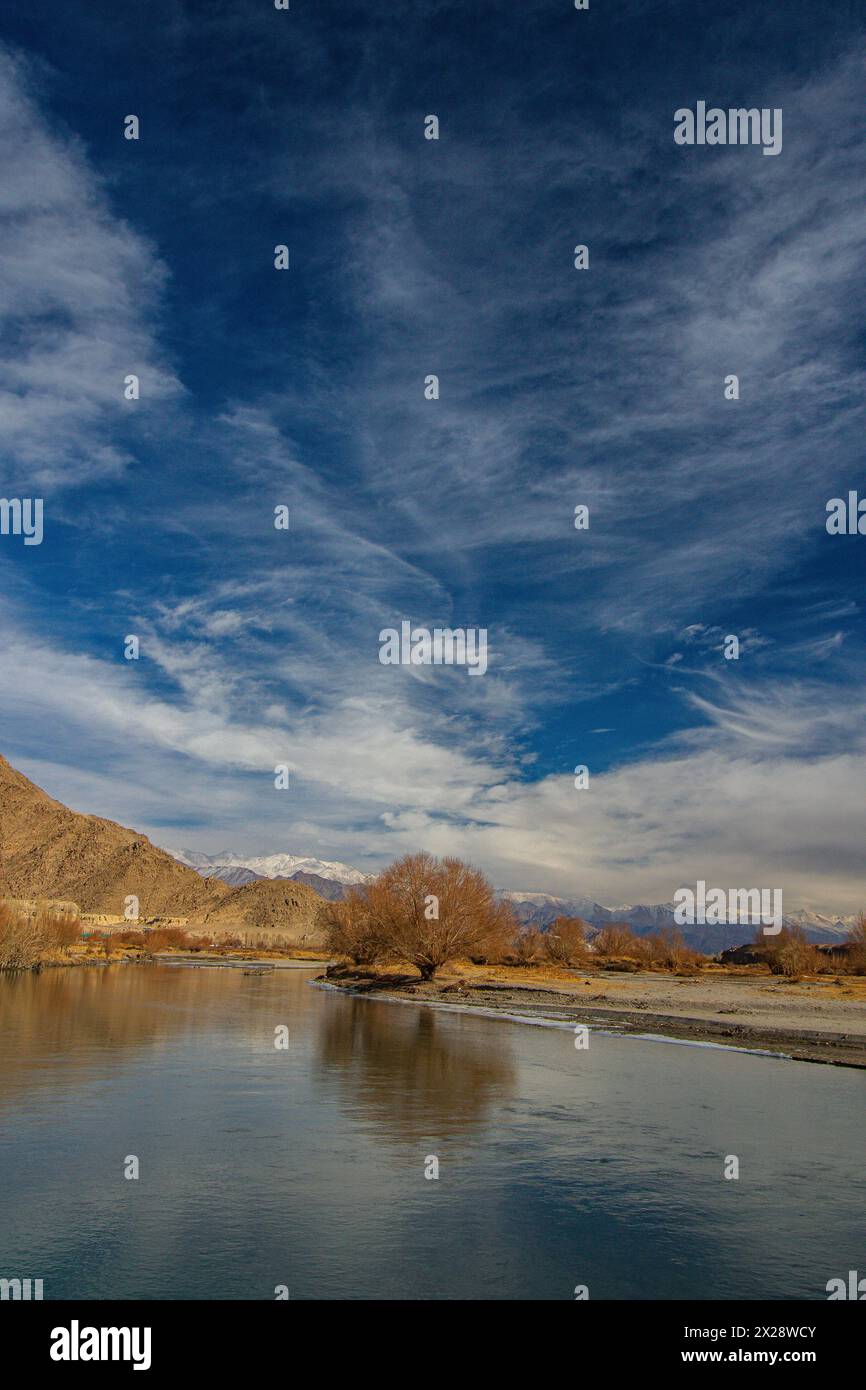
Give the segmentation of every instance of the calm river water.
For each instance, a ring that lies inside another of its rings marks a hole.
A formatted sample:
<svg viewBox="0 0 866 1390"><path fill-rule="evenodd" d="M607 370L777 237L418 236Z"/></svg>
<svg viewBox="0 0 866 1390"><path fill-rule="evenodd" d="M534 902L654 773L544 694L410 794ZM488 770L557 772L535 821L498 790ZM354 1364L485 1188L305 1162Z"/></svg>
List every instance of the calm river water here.
<svg viewBox="0 0 866 1390"><path fill-rule="evenodd" d="M45 1298L272 1299L280 1285L295 1299L572 1299L576 1285L587 1285L590 1298L826 1298L826 1280L866 1266L866 1073L713 1049L592 1034L588 1051L576 1051L571 1031L341 996L309 985L314 972L288 968L255 978L235 969L151 965L52 970L40 975L0 976L0 1277L43 1278ZM739 1158L740 1180L723 1178L728 1154ZM288 1047L274 1047L282 1028L288 1028ZM123 1176L135 1156L139 1179Z"/></svg>

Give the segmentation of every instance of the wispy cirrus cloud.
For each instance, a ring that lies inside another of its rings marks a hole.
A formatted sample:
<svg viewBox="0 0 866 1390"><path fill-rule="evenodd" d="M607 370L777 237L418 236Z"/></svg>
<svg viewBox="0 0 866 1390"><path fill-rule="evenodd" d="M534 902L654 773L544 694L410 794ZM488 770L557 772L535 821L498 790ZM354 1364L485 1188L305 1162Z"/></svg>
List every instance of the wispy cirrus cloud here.
<svg viewBox="0 0 866 1390"><path fill-rule="evenodd" d="M4 444L3 485L11 491L71 485L118 474L131 459L128 446L117 438L124 414L176 398L181 386L154 338L152 323L168 273L148 240L112 212L108 193L75 138L50 126L41 109L38 77L23 55L0 48L0 317L4 326L0 346L0 430ZM124 379L130 372L142 378L142 400L135 404L124 401Z"/></svg>
<svg viewBox="0 0 866 1390"><path fill-rule="evenodd" d="M528 130L512 110L496 124L484 103L443 131L441 146L390 140L385 102L376 121L356 121L354 139L317 174L332 187L354 190L344 238L351 246L354 311L369 327L373 347L330 407L355 428L364 476L406 552L428 559L446 530L454 572L475 574L499 548L520 547L521 573L537 584L543 573L575 584L575 620L639 635L659 609L682 618L705 596L743 602L822 544L823 499L839 486L839 458L850 455L863 428L864 375L849 320L866 234L855 191L866 171L859 107L860 64L847 56L821 72L788 79L783 95L788 134L784 161L751 161L739 150L658 153L671 119L657 82L641 108L620 113L621 130L590 126L579 146L557 118ZM664 174L647 197L619 200L616 192L655 161ZM570 527L574 500L589 503L594 523L577 541ZM573 271L570 247L580 238L591 244L591 271ZM429 371L441 376L441 400L425 402L421 386ZM722 384L731 372L741 379L741 400L725 401ZM580 218L562 202L581 199Z"/></svg>

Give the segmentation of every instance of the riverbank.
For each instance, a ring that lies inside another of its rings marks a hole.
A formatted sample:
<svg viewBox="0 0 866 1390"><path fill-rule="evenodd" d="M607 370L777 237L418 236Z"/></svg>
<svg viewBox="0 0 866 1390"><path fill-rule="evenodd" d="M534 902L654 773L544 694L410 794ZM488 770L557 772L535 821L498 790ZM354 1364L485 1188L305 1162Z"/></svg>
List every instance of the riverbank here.
<svg viewBox="0 0 866 1390"><path fill-rule="evenodd" d="M280 948L245 947L236 945L213 945L209 948L192 951L183 946L148 949L126 944L118 944L108 937L79 941L67 948L43 951L38 960L21 969L41 971L62 968L95 967L116 964L131 964L166 963L193 966L226 966L240 968L257 966L263 968L325 968L330 960L321 951Z"/></svg>
<svg viewBox="0 0 866 1390"><path fill-rule="evenodd" d="M258 974L274 969L303 968L320 971L319 979L333 988L357 995L451 1009L480 1010L513 1018L576 1024L609 1032L646 1035L769 1052L799 1060L866 1069L866 977L821 975L792 980L772 975L764 967L709 967L682 977L669 972L643 971L622 974L601 969L576 971L552 966L529 968L459 964L428 982L404 971L328 965L316 951L245 949L230 945L193 952L180 948L146 953L135 947L90 940L42 962L41 968L158 963L201 968L227 966Z"/></svg>
<svg viewBox="0 0 866 1390"><path fill-rule="evenodd" d="M526 970L469 966L427 982L395 972L332 968L319 978L336 989L366 997L469 1009L539 1020L566 1022L624 1034L641 1034L771 1052L798 1060L866 1069L866 979L859 977L819 977L793 982L768 974L708 970L688 979L648 971L613 977L606 971L563 972L559 979Z"/></svg>

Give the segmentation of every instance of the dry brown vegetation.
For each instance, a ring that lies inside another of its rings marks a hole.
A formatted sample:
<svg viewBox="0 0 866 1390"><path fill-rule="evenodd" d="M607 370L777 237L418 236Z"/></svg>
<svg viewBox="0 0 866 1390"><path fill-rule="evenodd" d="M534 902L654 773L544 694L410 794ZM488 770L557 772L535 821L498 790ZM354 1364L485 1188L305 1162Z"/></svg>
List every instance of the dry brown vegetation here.
<svg viewBox="0 0 866 1390"><path fill-rule="evenodd" d="M831 948L821 947L809 941L802 927L786 925L777 936L768 936L759 929L752 947L757 962L750 968L767 969L772 974L795 980L812 975L866 975L866 913L852 930L848 941ZM669 927L643 937L636 936L626 924L613 924L598 932L592 940L593 959L604 968L623 968L630 960L641 967L690 974L710 966L712 960L688 946L679 932Z"/></svg>
<svg viewBox="0 0 866 1390"><path fill-rule="evenodd" d="M225 950L235 950L243 946L239 938L224 936L217 942L208 936L197 935L177 926L163 926L145 930L137 928L111 932L104 937L102 943L107 953L119 948L138 950L148 958L160 952L177 951L221 953Z"/></svg>
<svg viewBox="0 0 866 1390"><path fill-rule="evenodd" d="M831 974L836 975L866 975L866 915L862 914L851 931L847 942L841 942L835 946L822 948L808 940L802 928L798 926L786 926L775 936L769 936L758 930L753 945L754 952L773 974L796 980L807 975Z"/></svg>
<svg viewBox="0 0 866 1390"><path fill-rule="evenodd" d="M559 917L545 931L519 925L507 904L498 901L486 876L458 859L437 859L426 853L407 855L387 869L368 887L351 889L343 900L329 903L323 914L328 950L362 967L409 962L428 980L444 965L460 958L478 964L561 969L587 969L593 964L609 970L657 969L691 973L707 962L704 956L687 946L678 932L668 929L641 938L627 924L611 923L590 939L591 928L580 918Z"/></svg>
<svg viewBox="0 0 866 1390"><path fill-rule="evenodd" d="M850 940L849 968L854 975L866 975L866 914L861 914L851 931Z"/></svg>
<svg viewBox="0 0 866 1390"><path fill-rule="evenodd" d="M108 933L103 940L109 948L124 947L139 949L150 956L158 951L171 949L200 950L210 944L206 939L195 937L180 927L157 927L146 931L134 928Z"/></svg>
<svg viewBox="0 0 866 1390"><path fill-rule="evenodd" d="M636 958L641 964L676 972L691 972L700 968L708 962L706 957L685 943L681 933L672 928L664 928L645 937L636 938L635 946Z"/></svg>
<svg viewBox="0 0 866 1390"><path fill-rule="evenodd" d="M599 958L612 960L634 955L637 948L637 938L630 928L623 924L615 923L604 927L598 931L593 941L594 951Z"/></svg>
<svg viewBox="0 0 866 1390"><path fill-rule="evenodd" d="M545 934L534 927L526 927L522 929L517 928L502 955L501 960L494 963L515 967L538 967L545 959Z"/></svg>
<svg viewBox="0 0 866 1390"><path fill-rule="evenodd" d="M351 887L343 900L329 901L323 915L324 927L328 949L336 955L345 956L356 965L370 965L386 953L385 937L374 915L367 888Z"/></svg>
<svg viewBox="0 0 866 1390"><path fill-rule="evenodd" d="M45 959L55 955L65 956L71 946L80 939L80 922L74 914L53 912L47 908L40 908L30 911L6 902L0 902L0 970L8 971L37 968Z"/></svg>
<svg viewBox="0 0 866 1390"><path fill-rule="evenodd" d="M555 919L543 936L543 951L545 959L555 964L571 968L585 966L589 958L587 939L588 926L582 919L559 916Z"/></svg>
<svg viewBox="0 0 866 1390"><path fill-rule="evenodd" d="M785 976L789 978L798 978L805 974L818 972L822 964L822 957L816 946L808 941L802 927L782 927L778 935L771 937L758 932L756 943L762 947L762 954L772 974Z"/></svg>
<svg viewBox="0 0 866 1390"><path fill-rule="evenodd" d="M414 965L424 979L430 979L441 966L460 957L483 962L501 957L514 934L516 924L508 907L497 901L492 886L482 873L456 858L438 859L426 852L403 856L364 889L351 891L343 901L329 904L325 917L328 948L361 965L380 960L400 960Z"/></svg>

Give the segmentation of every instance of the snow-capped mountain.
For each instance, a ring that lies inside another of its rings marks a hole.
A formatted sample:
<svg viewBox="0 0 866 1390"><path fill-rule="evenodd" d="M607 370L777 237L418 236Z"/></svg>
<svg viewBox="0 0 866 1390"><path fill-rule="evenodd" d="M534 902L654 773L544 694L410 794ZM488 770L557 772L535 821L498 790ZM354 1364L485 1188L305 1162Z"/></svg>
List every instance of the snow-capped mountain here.
<svg viewBox="0 0 866 1390"><path fill-rule="evenodd" d="M314 874L321 878L345 884L359 884L369 882L372 876L353 867L336 861L323 861L317 858L278 854L266 856L248 856L229 850L223 850L211 855L196 851L166 847L168 853L181 863L193 868L204 876L209 876L208 870L223 869L248 870L260 877L272 879L281 878L292 878L296 873Z"/></svg>
<svg viewBox="0 0 866 1390"><path fill-rule="evenodd" d="M606 906L589 897L565 898L544 893L503 890L498 896L508 901L519 920L536 925L545 925L558 916L577 916L594 925L602 925L609 922L628 922L640 933L673 924L674 904Z"/></svg>
<svg viewBox="0 0 866 1390"><path fill-rule="evenodd" d="M608 910L589 897L566 898L541 892L499 890L498 896L509 903L516 918L527 925L542 926L547 925L559 916L577 916L590 923L604 916Z"/></svg>
<svg viewBox="0 0 866 1390"><path fill-rule="evenodd" d="M789 925L801 925L806 931L813 930L819 930L832 934L843 937L850 931L858 920L858 915L854 914L834 917L804 909L800 909L785 915L784 921Z"/></svg>
<svg viewBox="0 0 866 1390"><path fill-rule="evenodd" d="M729 924L718 926L708 924L678 927L675 921L673 903L649 905L639 904L608 907L586 897L564 898L544 893L504 890L498 895L509 902L519 922L539 928L547 927L557 916L578 916L597 928L612 922L627 923L639 935L645 935L663 928L673 927L680 931L686 940L701 949L719 949L748 940L753 929L748 925ZM802 927L809 939L816 942L830 942L845 938L857 919L853 916L834 917L807 909L798 909L783 916L785 925Z"/></svg>
<svg viewBox="0 0 866 1390"><path fill-rule="evenodd" d="M210 865L195 869L204 878L216 878L232 887L243 886L252 882L263 881L264 876L256 873L249 869L242 867L231 867L223 865Z"/></svg>

